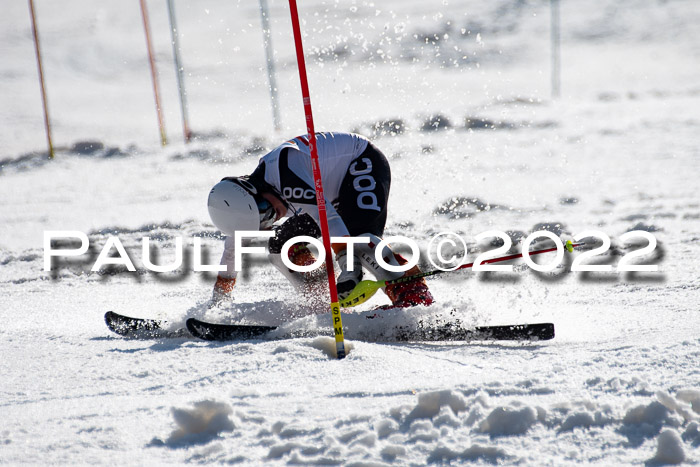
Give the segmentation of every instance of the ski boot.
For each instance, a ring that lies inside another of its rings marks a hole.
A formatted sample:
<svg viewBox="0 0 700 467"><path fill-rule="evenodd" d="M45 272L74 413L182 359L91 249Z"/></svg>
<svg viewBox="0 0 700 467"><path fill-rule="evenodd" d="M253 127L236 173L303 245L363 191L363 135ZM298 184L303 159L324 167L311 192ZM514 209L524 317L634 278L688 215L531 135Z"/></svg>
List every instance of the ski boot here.
<svg viewBox="0 0 700 467"><path fill-rule="evenodd" d="M385 288L385 293L392 302L392 306L387 306L387 308L402 308L419 305L430 306L434 301L424 277L407 282L388 285ZM403 277L406 277L422 273L417 265L406 271ZM406 264L407 260L397 253L393 253L400 265Z"/></svg>

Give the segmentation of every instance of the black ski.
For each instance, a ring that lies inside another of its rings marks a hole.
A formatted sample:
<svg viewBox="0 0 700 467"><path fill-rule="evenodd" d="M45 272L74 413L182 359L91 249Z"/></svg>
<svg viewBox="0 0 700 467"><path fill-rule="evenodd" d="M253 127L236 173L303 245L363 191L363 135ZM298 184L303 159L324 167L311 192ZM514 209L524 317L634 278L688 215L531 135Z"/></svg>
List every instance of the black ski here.
<svg viewBox="0 0 700 467"><path fill-rule="evenodd" d="M470 329L449 323L444 325L435 327L424 327L416 329L406 328L399 328L395 334L396 341L461 341L484 340L527 341L549 340L555 337L554 325L550 323L544 323L496 326L482 326Z"/></svg>
<svg viewBox="0 0 700 467"><path fill-rule="evenodd" d="M381 340L407 342L465 341L480 340L536 341L553 339L555 335L553 323L530 324L497 326L483 326L471 329L462 328L457 325L449 324L437 327L413 329L405 328L397 328L391 336ZM277 328L273 326L234 325L208 323L192 318L187 320L187 328L193 336L204 340L215 341L242 340L260 338Z"/></svg>
<svg viewBox="0 0 700 467"><path fill-rule="evenodd" d="M221 324L207 323L194 318L187 319L186 329L167 330L164 321L129 317L109 311L105 315L105 322L110 330L122 336L132 338L163 338L186 337L188 333L197 338L212 341L244 340L262 338L271 331L275 330L276 326ZM439 326L428 326L415 329L400 327L394 330L379 341L420 342L487 340L529 341L548 340L555 338L554 324L550 323L492 326L483 326L469 329L453 323L449 323Z"/></svg>
<svg viewBox="0 0 700 467"><path fill-rule="evenodd" d="M132 338L164 338L183 337L188 335L185 329L170 330L164 329L166 323L159 320L135 318L122 315L108 310L104 317L107 327L112 331L122 336Z"/></svg>
<svg viewBox="0 0 700 467"><path fill-rule="evenodd" d="M210 341L216 341L239 340L254 339L263 336L269 332L276 329L276 326L221 324L208 323L190 317L186 322L187 330L195 337Z"/></svg>

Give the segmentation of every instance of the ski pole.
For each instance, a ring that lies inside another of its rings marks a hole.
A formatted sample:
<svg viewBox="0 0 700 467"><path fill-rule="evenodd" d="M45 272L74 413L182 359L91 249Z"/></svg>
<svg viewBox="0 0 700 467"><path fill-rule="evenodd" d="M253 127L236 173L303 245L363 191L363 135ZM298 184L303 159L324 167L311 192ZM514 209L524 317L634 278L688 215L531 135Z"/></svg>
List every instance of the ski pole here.
<svg viewBox="0 0 700 467"><path fill-rule="evenodd" d="M422 278L431 276L460 270L473 267L474 263L464 264L455 269L449 270L444 270L438 269L421 273L414 275L386 281L376 281L366 280L359 282L348 297L340 303L341 307L347 308L362 304L370 298L381 288L391 285L413 281ZM502 257L484 260L481 264L487 264L511 260L522 257L523 253L509 255ZM571 253L575 247L584 245L584 243L573 243L568 239L565 244L565 248ZM540 250L530 251L528 255L533 255L556 251L558 247L554 247Z"/></svg>

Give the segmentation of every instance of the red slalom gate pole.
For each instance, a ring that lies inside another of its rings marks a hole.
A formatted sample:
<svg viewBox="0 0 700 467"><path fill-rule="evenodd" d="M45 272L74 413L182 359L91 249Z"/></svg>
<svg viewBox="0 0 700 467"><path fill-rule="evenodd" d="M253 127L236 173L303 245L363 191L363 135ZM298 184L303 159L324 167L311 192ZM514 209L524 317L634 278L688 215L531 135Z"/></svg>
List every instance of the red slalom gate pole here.
<svg viewBox="0 0 700 467"><path fill-rule="evenodd" d="M164 124L163 116L160 101L158 81L156 67L153 52L148 14L145 0L140 0L140 4L146 38L148 54L153 86L159 128L161 141L161 145L163 146L167 145L167 139Z"/></svg>
<svg viewBox="0 0 700 467"><path fill-rule="evenodd" d="M340 308L335 281L335 275L332 258L330 236L327 221L326 207L315 134L312 113L309 89L307 78L296 0L289 0L290 10L298 64L308 136L310 144L311 160L315 186L316 198L325 253L325 262L330 292L332 318L338 359L345 358L344 338Z"/></svg>
<svg viewBox="0 0 700 467"><path fill-rule="evenodd" d="M43 108L44 112L44 120L48 146L48 159L54 159L54 150L51 135L50 121L48 113L48 109L44 78L40 48L38 31L36 23L36 15L33 0L29 0L29 4L32 26L32 30L34 41L41 91Z"/></svg>

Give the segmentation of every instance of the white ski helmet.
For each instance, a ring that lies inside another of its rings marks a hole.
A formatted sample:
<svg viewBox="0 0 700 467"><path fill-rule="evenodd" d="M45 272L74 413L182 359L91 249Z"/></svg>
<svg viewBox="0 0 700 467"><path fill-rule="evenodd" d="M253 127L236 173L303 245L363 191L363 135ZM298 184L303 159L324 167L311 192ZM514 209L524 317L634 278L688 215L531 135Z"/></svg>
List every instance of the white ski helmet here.
<svg viewBox="0 0 700 467"><path fill-rule="evenodd" d="M227 177L218 183L211 189L208 199L208 209L210 217L215 226L225 234L231 236L238 230L250 230L254 231L269 228L275 220L275 211L272 205L258 194L258 190L248 181L242 177Z"/></svg>

